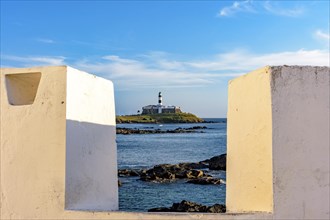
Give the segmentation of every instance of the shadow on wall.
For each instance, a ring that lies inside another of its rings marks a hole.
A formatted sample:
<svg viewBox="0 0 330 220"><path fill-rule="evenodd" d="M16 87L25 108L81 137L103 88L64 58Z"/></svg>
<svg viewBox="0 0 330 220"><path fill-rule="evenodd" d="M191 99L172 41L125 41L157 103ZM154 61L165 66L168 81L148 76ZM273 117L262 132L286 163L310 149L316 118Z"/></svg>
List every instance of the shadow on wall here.
<svg viewBox="0 0 330 220"><path fill-rule="evenodd" d="M41 77L41 73L40 72L37 72L33 73L11 74L6 75L5 77L6 81L6 85L8 100L11 105L28 105L33 103L35 99Z"/></svg>
<svg viewBox="0 0 330 220"><path fill-rule="evenodd" d="M96 210L105 211L118 209L118 187L108 187L117 185L117 166L115 158L117 158L116 146L115 137L115 126L104 125L70 120L66 120L67 135L66 140L66 177L65 208L71 210ZM111 136L110 141L108 136Z"/></svg>

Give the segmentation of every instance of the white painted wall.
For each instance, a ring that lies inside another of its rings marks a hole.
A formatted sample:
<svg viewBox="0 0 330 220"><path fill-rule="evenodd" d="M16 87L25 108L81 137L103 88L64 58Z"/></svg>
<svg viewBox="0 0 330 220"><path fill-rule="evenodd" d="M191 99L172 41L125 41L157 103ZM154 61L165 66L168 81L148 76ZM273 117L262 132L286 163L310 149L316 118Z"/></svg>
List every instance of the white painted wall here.
<svg viewBox="0 0 330 220"><path fill-rule="evenodd" d="M329 67L304 67L296 66L290 67L285 66L281 67L272 67L272 79L271 83L272 89L273 139L273 165L274 187L274 219L330 219L329 210L330 206L329 201L330 194L329 189L329 136L330 132L329 125L330 121L329 114Z"/></svg>
<svg viewBox="0 0 330 220"><path fill-rule="evenodd" d="M112 82L96 76L68 67L67 70L67 89L66 128L66 209L83 210L99 210L103 211L118 210L118 194L117 171L117 157L115 137L115 117L114 94Z"/></svg>

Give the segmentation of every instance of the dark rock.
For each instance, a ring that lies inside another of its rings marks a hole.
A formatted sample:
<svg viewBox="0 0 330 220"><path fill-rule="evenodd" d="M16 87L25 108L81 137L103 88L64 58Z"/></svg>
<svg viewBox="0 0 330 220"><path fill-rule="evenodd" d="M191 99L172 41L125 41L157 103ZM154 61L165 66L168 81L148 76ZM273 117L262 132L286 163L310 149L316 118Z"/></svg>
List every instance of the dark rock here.
<svg viewBox="0 0 330 220"><path fill-rule="evenodd" d="M174 212L206 212L207 208L206 206L201 205L197 203L192 202L184 200L179 203L173 203L172 207L169 209Z"/></svg>
<svg viewBox="0 0 330 220"><path fill-rule="evenodd" d="M121 187L122 185L122 183L119 179L118 181L118 186Z"/></svg>
<svg viewBox="0 0 330 220"><path fill-rule="evenodd" d="M209 169L212 170L226 170L226 154L224 154L217 156L213 157L208 161L209 165Z"/></svg>
<svg viewBox="0 0 330 220"><path fill-rule="evenodd" d="M153 134L172 133L195 133L199 132L201 133L203 131L195 131L197 130L204 129L208 128L204 126L193 126L195 127L183 128L180 127L173 130L169 130L153 129L146 129L128 128L116 128L116 133L119 134L127 135L132 134Z"/></svg>
<svg viewBox="0 0 330 220"><path fill-rule="evenodd" d="M204 178L193 179L186 182L188 183L204 185L208 185L212 184L214 185L225 184L225 181L221 179L217 178L208 177L204 177Z"/></svg>
<svg viewBox="0 0 330 220"><path fill-rule="evenodd" d="M221 204L216 204L212 206L210 206L207 208L207 212L212 213L225 213L226 211L226 206Z"/></svg>
<svg viewBox="0 0 330 220"><path fill-rule="evenodd" d="M136 170L124 169L119 169L118 172L118 176L124 177L122 176L137 176L141 175L138 173L140 172Z"/></svg>
<svg viewBox="0 0 330 220"><path fill-rule="evenodd" d="M216 204L212 206L205 206L197 203L184 200L179 203L173 203L173 204L170 208L164 207L149 209L148 212L204 212L217 213L221 213L226 212L226 208L225 205Z"/></svg>
<svg viewBox="0 0 330 220"><path fill-rule="evenodd" d="M144 181L165 182L167 180L182 179L186 178L190 179L194 179L204 177L206 176L203 171L199 170L190 169L184 165L182 164L177 164L173 165L169 164L160 164L162 165L157 165L150 169L140 174L140 179Z"/></svg>
<svg viewBox="0 0 330 220"><path fill-rule="evenodd" d="M189 179L195 179L200 178L204 176L204 172L200 170L190 170L186 172L186 177Z"/></svg>
<svg viewBox="0 0 330 220"><path fill-rule="evenodd" d="M117 174L122 177L139 176L141 180L146 181L161 182L165 182L172 181L176 179L197 179L206 178L199 181L192 181L188 183L203 184L219 184L223 182L217 183L218 179L210 179L205 177L213 177L206 174L207 171L199 169L204 169L208 168L211 170L226 170L226 154L221 154L223 155L215 156L210 159L198 162L199 163L190 163L168 164L161 164L157 165L152 168L147 170L119 169Z"/></svg>
<svg viewBox="0 0 330 220"><path fill-rule="evenodd" d="M179 163L178 165L183 168L186 169L203 169L208 168L208 164L207 164L203 162L198 162L200 163Z"/></svg>
<svg viewBox="0 0 330 220"><path fill-rule="evenodd" d="M153 208L148 210L148 212L171 212L171 209L166 207L160 207L158 208Z"/></svg>

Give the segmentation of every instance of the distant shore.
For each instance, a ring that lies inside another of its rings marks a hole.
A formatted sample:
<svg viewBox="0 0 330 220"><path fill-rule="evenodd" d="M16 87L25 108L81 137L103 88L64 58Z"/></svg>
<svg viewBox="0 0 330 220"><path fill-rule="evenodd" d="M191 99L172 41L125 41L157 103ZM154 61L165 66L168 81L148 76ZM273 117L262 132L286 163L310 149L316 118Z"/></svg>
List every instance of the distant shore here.
<svg viewBox="0 0 330 220"><path fill-rule="evenodd" d="M138 115L134 115L116 116L116 122L117 124L128 123L146 123L155 124L176 123L205 123L206 121L200 118L193 114L189 113L165 113L161 114L152 114L144 115L140 114Z"/></svg>
<svg viewBox="0 0 330 220"><path fill-rule="evenodd" d="M203 133L205 132L201 130L203 129L207 129L207 127L205 126L196 126L192 127L186 128L181 128L181 127L171 130L152 129L145 129L127 128L116 128L116 134L122 134L126 135L135 134L156 134L175 133Z"/></svg>

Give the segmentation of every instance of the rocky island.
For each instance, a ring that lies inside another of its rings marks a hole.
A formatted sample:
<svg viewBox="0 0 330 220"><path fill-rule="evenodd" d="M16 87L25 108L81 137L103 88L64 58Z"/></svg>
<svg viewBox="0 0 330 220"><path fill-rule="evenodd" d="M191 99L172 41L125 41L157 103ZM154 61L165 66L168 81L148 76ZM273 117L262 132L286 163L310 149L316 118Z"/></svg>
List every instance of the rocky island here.
<svg viewBox="0 0 330 220"><path fill-rule="evenodd" d="M204 120L191 113L161 113L159 114L144 114L132 115L120 116L116 116L116 122L117 124L126 123L151 123L155 124L174 123L202 123L205 121Z"/></svg>
<svg viewBox="0 0 330 220"><path fill-rule="evenodd" d="M160 113L162 114L157 114L137 115L130 115L116 116L116 122L117 124L121 124L128 123L128 124L133 123L140 123L155 124L176 123L200 123L204 122L204 120L191 113Z"/></svg>
<svg viewBox="0 0 330 220"><path fill-rule="evenodd" d="M142 107L142 112L138 111L138 114L132 115L116 116L116 124L125 123L200 123L204 122L204 120L191 113L185 113L181 111L180 107L176 106L167 106L163 105L162 100L162 95L159 91L158 98L158 104L154 105L149 105Z"/></svg>

